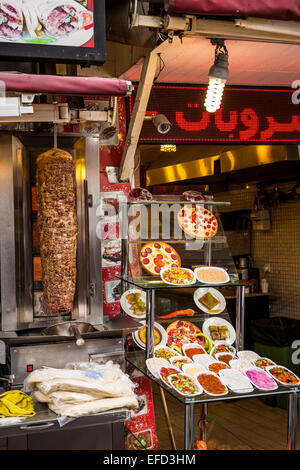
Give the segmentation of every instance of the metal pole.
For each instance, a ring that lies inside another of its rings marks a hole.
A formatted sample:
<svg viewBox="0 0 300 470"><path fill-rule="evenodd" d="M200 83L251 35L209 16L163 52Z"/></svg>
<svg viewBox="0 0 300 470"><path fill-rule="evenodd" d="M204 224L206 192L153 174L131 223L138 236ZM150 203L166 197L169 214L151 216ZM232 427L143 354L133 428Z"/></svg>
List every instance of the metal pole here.
<svg viewBox="0 0 300 470"><path fill-rule="evenodd" d="M296 450L296 444L297 422L297 392L289 394L288 399L288 419L287 440L287 450Z"/></svg>
<svg viewBox="0 0 300 470"><path fill-rule="evenodd" d="M245 315L245 286L241 286L237 287L236 310L236 347L237 351L240 351L244 349L244 337Z"/></svg>
<svg viewBox="0 0 300 470"><path fill-rule="evenodd" d="M152 358L154 354L154 320L155 298L155 290L153 289L148 289L146 292L146 311L147 319L146 342L146 358Z"/></svg>
<svg viewBox="0 0 300 470"><path fill-rule="evenodd" d="M195 405L191 404L189 405L185 405L185 419L184 424L185 428L184 433L184 450L193 450L194 446L194 406Z"/></svg>

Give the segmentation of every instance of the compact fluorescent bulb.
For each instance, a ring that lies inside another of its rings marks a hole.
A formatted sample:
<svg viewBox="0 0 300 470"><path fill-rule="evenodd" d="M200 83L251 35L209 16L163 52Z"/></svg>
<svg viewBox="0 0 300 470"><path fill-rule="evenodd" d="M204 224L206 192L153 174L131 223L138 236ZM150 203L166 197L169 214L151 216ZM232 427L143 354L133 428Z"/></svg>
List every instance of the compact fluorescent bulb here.
<svg viewBox="0 0 300 470"><path fill-rule="evenodd" d="M213 77L209 77L209 82L206 97L204 104L207 111L213 113L220 108L224 89L225 85L225 80Z"/></svg>

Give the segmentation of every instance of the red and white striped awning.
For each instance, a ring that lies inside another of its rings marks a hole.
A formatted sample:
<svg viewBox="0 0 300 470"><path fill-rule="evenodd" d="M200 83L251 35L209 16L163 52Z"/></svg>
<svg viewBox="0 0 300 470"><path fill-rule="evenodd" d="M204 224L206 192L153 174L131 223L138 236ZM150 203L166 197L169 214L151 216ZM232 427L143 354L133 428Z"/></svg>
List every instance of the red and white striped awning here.
<svg viewBox="0 0 300 470"><path fill-rule="evenodd" d="M199 15L243 16L282 20L300 20L300 1L290 0L216 0L164 0L166 10L170 13L185 13Z"/></svg>
<svg viewBox="0 0 300 470"><path fill-rule="evenodd" d="M40 93L51 94L62 94L67 95L71 94L80 95L122 96L130 94L132 90L132 86L131 82L114 78L94 77L88 77L45 75L24 74L22 73L0 72L0 87L3 89L3 85L1 81L4 82L5 91L14 92Z"/></svg>

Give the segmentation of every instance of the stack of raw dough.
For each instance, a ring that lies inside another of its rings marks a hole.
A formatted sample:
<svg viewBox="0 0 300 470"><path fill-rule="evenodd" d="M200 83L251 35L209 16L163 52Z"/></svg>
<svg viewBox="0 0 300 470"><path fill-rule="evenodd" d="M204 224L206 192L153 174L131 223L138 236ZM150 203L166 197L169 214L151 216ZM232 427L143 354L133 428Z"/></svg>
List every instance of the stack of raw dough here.
<svg viewBox="0 0 300 470"><path fill-rule="evenodd" d="M124 408L134 409L138 407L138 403L133 391L134 385L127 376L123 373L118 365L109 362L104 365L93 365L91 368L91 363L86 363L80 364L80 369L65 368L67 369L44 368L36 370L29 374L25 380L24 385L25 390L34 390L33 397L38 401L44 403L48 403L49 408L57 414L63 416L74 417L97 413L118 408Z"/></svg>

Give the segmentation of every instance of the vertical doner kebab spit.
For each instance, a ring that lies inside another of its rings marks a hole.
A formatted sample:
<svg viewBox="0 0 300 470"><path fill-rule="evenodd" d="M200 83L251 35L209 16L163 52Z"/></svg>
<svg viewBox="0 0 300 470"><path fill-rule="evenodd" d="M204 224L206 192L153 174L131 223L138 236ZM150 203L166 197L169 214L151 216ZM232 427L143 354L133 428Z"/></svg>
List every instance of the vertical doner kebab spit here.
<svg viewBox="0 0 300 470"><path fill-rule="evenodd" d="M42 270L43 291L46 314L54 314L63 311L72 311L76 284L76 261L77 239L76 195L75 176L75 167L72 157L68 152L55 148L41 154L37 159L37 172L36 177L38 216L38 221Z"/></svg>

